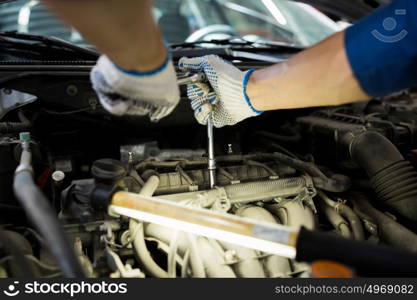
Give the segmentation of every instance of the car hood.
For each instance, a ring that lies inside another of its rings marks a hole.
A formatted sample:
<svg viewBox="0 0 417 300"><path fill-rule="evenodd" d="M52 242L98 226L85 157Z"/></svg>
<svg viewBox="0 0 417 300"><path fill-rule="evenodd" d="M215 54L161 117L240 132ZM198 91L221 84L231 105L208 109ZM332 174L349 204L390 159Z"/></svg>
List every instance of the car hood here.
<svg viewBox="0 0 417 300"><path fill-rule="evenodd" d="M387 4L393 0L340 0L336 1L332 0L291 0L294 1L301 2L313 5L318 8L326 12L339 17L344 18L350 21L354 21L359 19L365 16L370 13L375 9L382 5ZM5 2L11 2L16 0L0 0L0 3Z"/></svg>
<svg viewBox="0 0 417 300"><path fill-rule="evenodd" d="M295 1L310 4L326 12L341 18L349 19L347 20L351 21L355 21L362 18L372 12L379 7L388 4L393 0L340 0L336 1L332 0L292 0Z"/></svg>

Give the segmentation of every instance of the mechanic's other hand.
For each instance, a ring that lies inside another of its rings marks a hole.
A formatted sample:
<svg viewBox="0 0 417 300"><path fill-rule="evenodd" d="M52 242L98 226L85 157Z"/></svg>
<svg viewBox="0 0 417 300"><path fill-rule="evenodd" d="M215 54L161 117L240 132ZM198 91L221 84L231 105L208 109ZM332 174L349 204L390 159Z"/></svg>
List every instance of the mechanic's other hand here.
<svg viewBox="0 0 417 300"><path fill-rule="evenodd" d="M100 102L107 111L118 116L129 115L143 116L149 114L151 120L156 122L168 115L174 110L180 99L180 93L177 81L176 73L171 60L167 59L161 67L153 71L147 72L140 72L123 70L115 65L108 57L103 55L99 59L96 65L91 72L91 80L94 88L98 95Z"/></svg>
<svg viewBox="0 0 417 300"><path fill-rule="evenodd" d="M212 102L211 106L213 122L214 126L218 128L229 125L234 125L241 121L250 117L257 116L262 113L253 107L246 92L246 87L253 70L243 72L214 54L197 58L181 58L179 62L179 68L183 71L200 72L204 72L211 85L214 90L214 94L209 91L207 85L201 84L192 84L188 86L188 96L192 102L192 106L195 111L195 115L199 123L203 124L207 124L207 116L210 111L205 104Z"/></svg>

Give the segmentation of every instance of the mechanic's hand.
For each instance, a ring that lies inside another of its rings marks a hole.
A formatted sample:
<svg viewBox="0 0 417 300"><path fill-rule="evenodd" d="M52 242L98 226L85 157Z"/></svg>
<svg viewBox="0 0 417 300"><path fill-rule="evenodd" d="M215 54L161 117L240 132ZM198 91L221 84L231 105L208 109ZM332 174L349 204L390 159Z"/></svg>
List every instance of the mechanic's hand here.
<svg viewBox="0 0 417 300"><path fill-rule="evenodd" d="M228 125L234 125L239 122L250 117L257 116L263 112L257 110L252 106L249 98L246 93L246 87L250 76L253 70L243 72L214 54L205 57L195 58L181 58L179 62L179 68L184 71L199 72L204 72L212 87L214 89L214 93L210 91L209 87L204 84L190 84L188 87L188 96L192 102L192 108L194 109L196 118L200 124L206 125L209 113L212 112L213 123L215 127L219 128Z"/></svg>
<svg viewBox="0 0 417 300"><path fill-rule="evenodd" d="M144 73L133 71L129 71L121 69L111 62L107 56L101 56L91 73L91 79L93 86L99 97L101 103L106 110L115 115L130 115L143 116L149 114L152 121L158 121L172 112L180 100L180 93L177 81L176 73L171 60L167 60L161 67L153 71Z"/></svg>

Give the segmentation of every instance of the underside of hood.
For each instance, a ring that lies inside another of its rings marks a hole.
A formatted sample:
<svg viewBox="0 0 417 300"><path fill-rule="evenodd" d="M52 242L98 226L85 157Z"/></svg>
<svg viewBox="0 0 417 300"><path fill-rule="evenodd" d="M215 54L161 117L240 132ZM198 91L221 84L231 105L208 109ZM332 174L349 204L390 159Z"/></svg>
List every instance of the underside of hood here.
<svg viewBox="0 0 417 300"><path fill-rule="evenodd" d="M372 12L379 7L387 4L394 0L293 0L296 1L306 3L314 6L332 15L351 21L355 21L360 19Z"/></svg>
<svg viewBox="0 0 417 300"><path fill-rule="evenodd" d="M394 0L292 0L294 1L303 2L314 6L324 11L337 17L343 18L351 21L355 21L367 15L377 8L390 2ZM0 3L5 2L10 2L14 0L0 0Z"/></svg>

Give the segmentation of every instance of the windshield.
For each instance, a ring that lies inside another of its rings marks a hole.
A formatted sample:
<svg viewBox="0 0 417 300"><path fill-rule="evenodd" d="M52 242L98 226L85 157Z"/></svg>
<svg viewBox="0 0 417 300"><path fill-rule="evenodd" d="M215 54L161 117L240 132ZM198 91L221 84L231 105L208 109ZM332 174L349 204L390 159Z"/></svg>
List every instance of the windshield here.
<svg viewBox="0 0 417 300"><path fill-rule="evenodd" d="M330 19L320 12L309 5L283 0L235 0L231 1L223 0L155 0L154 15L163 33L165 39L168 44L230 38L237 37L252 41L271 41L287 43L296 46L306 47L316 43L338 30L338 26ZM78 44L84 44L82 37L74 30L66 27L56 18L46 10L39 0L19 0L0 4L0 31L18 31L24 33L53 36Z"/></svg>

